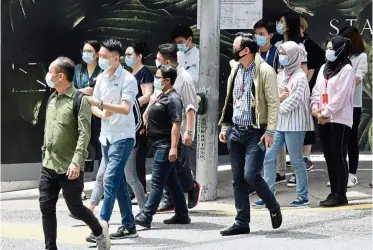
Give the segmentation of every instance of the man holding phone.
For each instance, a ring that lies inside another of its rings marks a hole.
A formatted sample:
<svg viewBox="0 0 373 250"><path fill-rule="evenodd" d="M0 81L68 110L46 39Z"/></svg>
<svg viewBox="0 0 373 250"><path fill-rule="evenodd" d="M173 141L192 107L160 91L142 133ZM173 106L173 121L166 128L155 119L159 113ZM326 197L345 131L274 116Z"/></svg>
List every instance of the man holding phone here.
<svg viewBox="0 0 373 250"><path fill-rule="evenodd" d="M276 74L273 68L266 63L258 53L258 46L253 36L249 33L238 33L234 41L233 46L234 57L235 61L231 61L232 70L228 79L227 90L227 94L220 122L222 129L219 135L219 140L223 143L227 143L231 161L235 202L237 213L234 224L230 227L221 231L221 235L227 236L250 233L250 208L247 184L254 188L259 197L263 200L270 213L273 229L280 228L282 221L282 217L280 207L265 181L263 179L260 174L263 164L266 148L270 148L273 143L273 135L276 128L277 114L279 103Z"/></svg>

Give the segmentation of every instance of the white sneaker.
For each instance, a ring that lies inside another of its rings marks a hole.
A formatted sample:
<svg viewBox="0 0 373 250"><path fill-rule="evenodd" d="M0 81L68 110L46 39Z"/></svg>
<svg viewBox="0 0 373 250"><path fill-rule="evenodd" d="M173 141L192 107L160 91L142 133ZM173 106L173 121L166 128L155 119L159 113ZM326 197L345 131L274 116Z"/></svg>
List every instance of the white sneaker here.
<svg viewBox="0 0 373 250"><path fill-rule="evenodd" d="M100 220L100 225L102 226L102 230L103 232L101 236L96 237L96 241L97 247L98 250L110 250L111 246L111 243L110 238L108 232L108 224L106 221Z"/></svg>
<svg viewBox="0 0 373 250"><path fill-rule="evenodd" d="M327 186L330 187L331 186L330 182L331 181L327 182Z"/></svg>
<svg viewBox="0 0 373 250"><path fill-rule="evenodd" d="M347 186L349 188L351 188L357 185L358 183L357 176L353 175L354 174L349 174Z"/></svg>

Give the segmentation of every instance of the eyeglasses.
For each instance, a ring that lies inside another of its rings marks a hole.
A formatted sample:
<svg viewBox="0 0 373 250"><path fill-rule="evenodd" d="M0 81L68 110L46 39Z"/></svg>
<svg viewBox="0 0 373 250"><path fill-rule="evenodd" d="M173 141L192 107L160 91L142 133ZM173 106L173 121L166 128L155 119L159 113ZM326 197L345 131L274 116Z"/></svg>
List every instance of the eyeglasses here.
<svg viewBox="0 0 373 250"><path fill-rule="evenodd" d="M166 79L164 77L154 76L156 79Z"/></svg>
<svg viewBox="0 0 373 250"><path fill-rule="evenodd" d="M94 55L95 51L91 50L81 50L81 53L93 53Z"/></svg>

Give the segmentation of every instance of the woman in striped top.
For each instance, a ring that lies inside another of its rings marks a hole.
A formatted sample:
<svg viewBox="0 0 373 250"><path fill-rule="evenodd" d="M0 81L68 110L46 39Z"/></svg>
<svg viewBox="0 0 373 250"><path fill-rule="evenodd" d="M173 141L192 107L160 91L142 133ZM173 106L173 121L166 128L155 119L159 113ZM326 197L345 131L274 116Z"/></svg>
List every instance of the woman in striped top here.
<svg viewBox="0 0 373 250"><path fill-rule="evenodd" d="M284 71L280 72L278 76L278 84L281 104L280 102L277 124L277 130L274 136L274 144L267 150L264 162L264 178L273 193L274 191L276 172L276 156L281 147L286 143L293 168L294 166L297 181L296 186L297 199L289 205L293 207L305 206L309 205L308 190L308 178L306 166L303 160L303 143L306 131L314 131L314 124L312 120L310 105L310 92L306 74L301 67L303 60L306 56L306 51L293 41L288 41L279 46L279 61L284 67ZM260 206L260 200L253 205Z"/></svg>

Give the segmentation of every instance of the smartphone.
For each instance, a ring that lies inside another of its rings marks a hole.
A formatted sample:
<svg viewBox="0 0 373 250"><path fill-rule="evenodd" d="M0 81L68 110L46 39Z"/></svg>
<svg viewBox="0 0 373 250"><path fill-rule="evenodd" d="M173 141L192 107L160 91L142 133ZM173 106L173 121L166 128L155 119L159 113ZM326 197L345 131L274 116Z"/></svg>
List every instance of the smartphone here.
<svg viewBox="0 0 373 250"><path fill-rule="evenodd" d="M266 151L266 148L264 140L259 140L261 141L257 144L259 148L263 151Z"/></svg>

